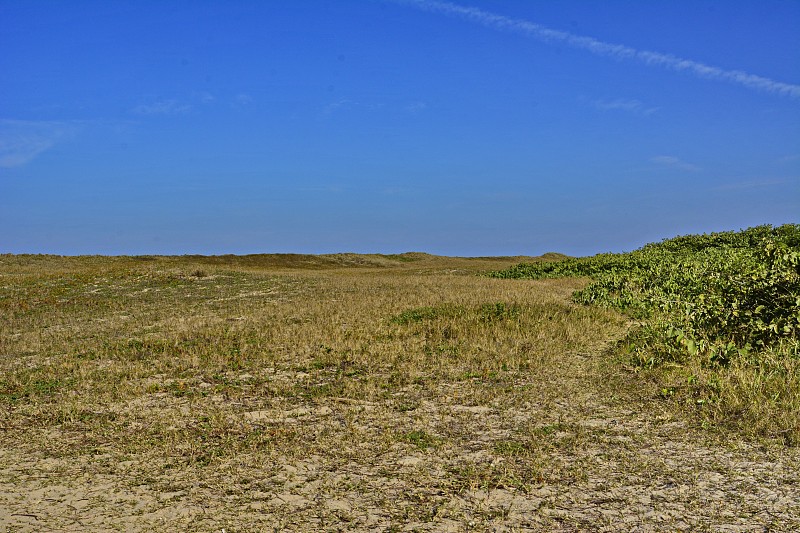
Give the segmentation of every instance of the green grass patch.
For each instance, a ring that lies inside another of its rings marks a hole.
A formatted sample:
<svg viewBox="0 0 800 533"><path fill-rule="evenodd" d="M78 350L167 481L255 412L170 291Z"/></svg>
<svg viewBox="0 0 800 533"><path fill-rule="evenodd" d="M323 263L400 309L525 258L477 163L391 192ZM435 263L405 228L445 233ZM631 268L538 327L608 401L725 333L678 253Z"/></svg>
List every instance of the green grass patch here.
<svg viewBox="0 0 800 533"><path fill-rule="evenodd" d="M528 447L524 444L518 441L510 440L506 440L495 443L494 452L499 455L506 456L520 456L526 454L528 451Z"/></svg>
<svg viewBox="0 0 800 533"><path fill-rule="evenodd" d="M509 304L502 302L498 302L496 303L484 304L479 307L478 313L482 320L489 322L508 320L518 320L522 312L521 307L515 304Z"/></svg>
<svg viewBox="0 0 800 533"><path fill-rule="evenodd" d="M409 443L422 450L430 448L436 447L441 443L441 439L422 430L414 430L407 433L402 434L399 436L399 440Z"/></svg>

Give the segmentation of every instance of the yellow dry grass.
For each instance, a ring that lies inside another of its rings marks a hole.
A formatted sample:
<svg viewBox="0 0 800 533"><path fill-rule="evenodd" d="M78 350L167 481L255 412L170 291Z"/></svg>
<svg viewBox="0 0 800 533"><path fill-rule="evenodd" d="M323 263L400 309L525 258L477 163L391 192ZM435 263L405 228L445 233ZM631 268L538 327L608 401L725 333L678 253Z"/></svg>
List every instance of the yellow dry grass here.
<svg viewBox="0 0 800 533"><path fill-rule="evenodd" d="M483 278L477 273L508 266L522 258L442 258L419 253L394 256L337 254L326 256L67 258L44 256L0 256L0 479L0 525L12 530L259 530L464 530L582 529L634 516L632 524L661 524L665 529L706 525L703 507L689 499L685 511L657 519L647 514L658 506L637 499L637 490L668 478L689 484L707 458L689 445L685 423L653 402L603 384L603 347L623 334L627 322L614 312L574 305L568 299L581 280L515 281ZM792 524L797 499L770 508L779 524ZM677 475L665 458L685 448L687 471ZM666 444L648 442L665 427L676 433ZM793 455L785 460L788 473L797 462Z"/></svg>

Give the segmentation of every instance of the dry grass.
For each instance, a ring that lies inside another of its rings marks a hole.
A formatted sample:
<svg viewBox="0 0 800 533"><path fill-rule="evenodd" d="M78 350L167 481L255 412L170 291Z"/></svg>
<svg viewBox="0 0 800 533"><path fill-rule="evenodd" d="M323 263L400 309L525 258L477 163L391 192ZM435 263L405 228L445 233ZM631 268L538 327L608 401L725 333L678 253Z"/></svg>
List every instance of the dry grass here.
<svg viewBox="0 0 800 533"><path fill-rule="evenodd" d="M574 280L522 281L487 279L474 274L519 262L521 258L458 259L416 254L394 256L339 254L326 256L166 257L133 258L0 256L0 480L0 525L9 529L174 530L445 530L602 529L645 524L666 530L709 528L711 524L796 526L800 505L788 484L798 460L794 451L700 443L685 422L653 399L636 399L637 386L627 378L611 379L618 368L601 366L603 347L623 334L627 323L614 312L572 305L568 296L583 282ZM776 497L768 514L727 515L731 509L754 509L763 503L765 490ZM744 477L739 474L741 461L753 463ZM772 485L762 485L760 476L774 476Z"/></svg>
<svg viewBox="0 0 800 533"><path fill-rule="evenodd" d="M725 428L754 440L767 437L795 447L800 445L800 360L772 351L760 352L756 361L744 357L736 359L724 368L710 368L699 361L692 361L687 365L644 370L638 369L641 374L657 383L662 395L673 401L676 407L684 407L705 427L711 429Z"/></svg>

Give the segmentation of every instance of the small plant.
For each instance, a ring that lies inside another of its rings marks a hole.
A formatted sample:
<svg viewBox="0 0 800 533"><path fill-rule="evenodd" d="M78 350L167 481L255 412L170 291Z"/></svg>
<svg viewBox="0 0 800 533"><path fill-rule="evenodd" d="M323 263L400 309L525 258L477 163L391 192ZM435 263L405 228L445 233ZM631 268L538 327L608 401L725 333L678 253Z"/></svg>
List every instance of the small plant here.
<svg viewBox="0 0 800 533"><path fill-rule="evenodd" d="M554 424L550 424L538 427L533 430L533 434L539 437L543 437L552 435L561 431L565 431L566 427L560 423L556 423Z"/></svg>
<svg viewBox="0 0 800 533"><path fill-rule="evenodd" d="M501 302L481 305L477 312L483 321L492 322L506 320L517 320L521 313L521 308L515 304L508 304Z"/></svg>
<svg viewBox="0 0 800 533"><path fill-rule="evenodd" d="M400 436L400 440L407 442L422 450L437 446L440 441L437 437L431 435L422 430L414 430Z"/></svg>
<svg viewBox="0 0 800 533"><path fill-rule="evenodd" d="M0 397L5 398L11 401L18 401L31 398L52 396L64 386L63 381L56 379L36 379L24 384L16 383L16 384L0 382Z"/></svg>
<svg viewBox="0 0 800 533"><path fill-rule="evenodd" d="M501 441L495 444L494 450L496 454L506 456L515 456L524 455L528 449L523 443L516 441L510 440L508 441Z"/></svg>

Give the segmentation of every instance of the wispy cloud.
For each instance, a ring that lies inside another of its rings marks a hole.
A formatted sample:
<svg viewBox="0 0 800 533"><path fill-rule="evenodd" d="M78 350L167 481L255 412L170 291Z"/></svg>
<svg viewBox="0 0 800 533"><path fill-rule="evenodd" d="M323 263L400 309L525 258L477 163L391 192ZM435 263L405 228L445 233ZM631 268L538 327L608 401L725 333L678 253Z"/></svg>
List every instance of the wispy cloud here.
<svg viewBox="0 0 800 533"><path fill-rule="evenodd" d="M785 164L794 162L800 160L800 154L791 154L778 158L777 162L780 164Z"/></svg>
<svg viewBox="0 0 800 533"><path fill-rule="evenodd" d="M323 114L328 115L336 112L342 110L347 109L358 104L348 99L342 98L338 100L330 103L326 105L323 111Z"/></svg>
<svg viewBox="0 0 800 533"><path fill-rule="evenodd" d="M342 98L329 103L323 108L322 112L324 116L328 116L342 112L384 112L401 111L414 115L424 112L428 108L428 104L423 101L391 102L387 103L381 102L369 102L357 101L346 98Z"/></svg>
<svg viewBox="0 0 800 533"><path fill-rule="evenodd" d="M701 170L700 166L685 162L674 156L661 155L652 157L650 161L654 163L662 166L689 172L697 172Z"/></svg>
<svg viewBox="0 0 800 533"><path fill-rule="evenodd" d="M417 101L409 103L405 106L405 110L411 113L419 113L423 111L427 108L427 104L425 102Z"/></svg>
<svg viewBox="0 0 800 533"><path fill-rule="evenodd" d="M41 154L74 134L77 128L76 124L56 121L32 121L0 119L0 168L11 168L23 166L31 161Z"/></svg>
<svg viewBox="0 0 800 533"><path fill-rule="evenodd" d="M338 112L360 110L371 112L377 111L386 108L385 104L381 102L362 102L356 101L346 98L341 98L326 105L323 109L323 115L330 115Z"/></svg>
<svg viewBox="0 0 800 533"><path fill-rule="evenodd" d="M602 111L622 111L647 116L651 115L659 110L657 107L650 107L638 100L614 99L616 100L598 100L593 102L593 105L598 109Z"/></svg>
<svg viewBox="0 0 800 533"><path fill-rule="evenodd" d="M475 8L437 0L389 0L397 3L412 6L423 10L461 17L497 30L518 32L548 43L559 43L578 49L584 50L599 56L610 57L620 60L634 61L650 66L656 66L676 71L689 73L700 78L718 80L743 86L752 89L794 98L800 98L800 85L786 83L738 70L729 70L669 54L638 49L619 44L609 43L592 38L549 28L526 20L512 18Z"/></svg>
<svg viewBox="0 0 800 533"><path fill-rule="evenodd" d="M134 113L142 115L179 115L188 113L192 109L192 105L173 99L163 100L147 104L141 104L133 109Z"/></svg>
<svg viewBox="0 0 800 533"><path fill-rule="evenodd" d="M755 180L726 184L715 187L714 190L722 191L727 190L741 190L758 189L782 185L798 180L782 179L772 179L767 178L763 179L755 179Z"/></svg>
<svg viewBox="0 0 800 533"><path fill-rule="evenodd" d="M233 100L233 105L237 107L247 106L253 102L253 98L249 94L245 93L238 93Z"/></svg>
<svg viewBox="0 0 800 533"><path fill-rule="evenodd" d="M194 97L199 100L203 104L209 104L214 103L215 99L214 95L206 91L202 91L194 94Z"/></svg>
<svg viewBox="0 0 800 533"><path fill-rule="evenodd" d="M347 191L349 187L345 185L339 184L326 184L328 185L308 186L304 186L296 188L297 191L305 193L331 193L338 194Z"/></svg>

